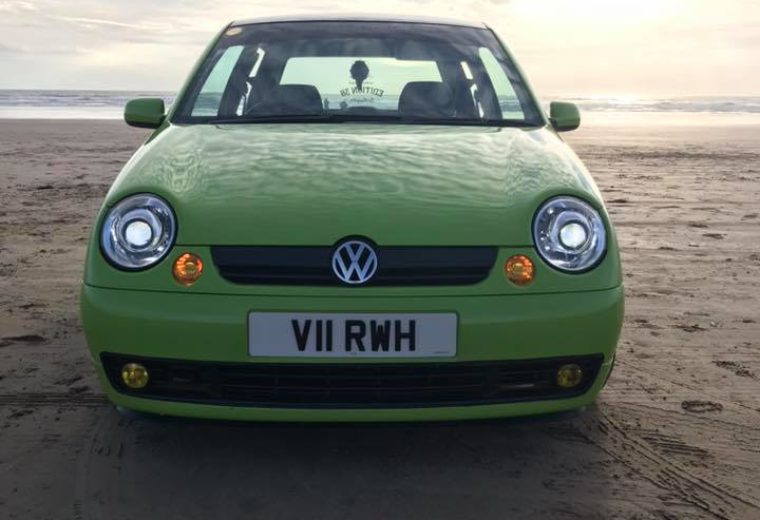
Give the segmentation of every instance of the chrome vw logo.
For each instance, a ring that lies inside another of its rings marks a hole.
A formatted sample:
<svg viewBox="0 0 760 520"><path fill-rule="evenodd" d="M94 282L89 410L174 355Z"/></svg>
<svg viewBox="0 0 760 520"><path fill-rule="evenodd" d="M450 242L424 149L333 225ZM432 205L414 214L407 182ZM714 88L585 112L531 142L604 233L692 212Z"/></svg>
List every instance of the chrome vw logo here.
<svg viewBox="0 0 760 520"><path fill-rule="evenodd" d="M343 243L336 249L332 257L332 267L335 274L342 282L349 284L363 284L370 280L377 270L378 262L376 254L372 247L363 241L356 240L352 240Z"/></svg>

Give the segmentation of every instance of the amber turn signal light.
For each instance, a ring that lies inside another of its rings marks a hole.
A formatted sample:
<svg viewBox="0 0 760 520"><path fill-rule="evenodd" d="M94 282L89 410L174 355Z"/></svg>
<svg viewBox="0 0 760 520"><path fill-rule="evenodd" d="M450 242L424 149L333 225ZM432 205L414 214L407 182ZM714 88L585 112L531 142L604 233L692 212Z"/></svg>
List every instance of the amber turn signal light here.
<svg viewBox="0 0 760 520"><path fill-rule="evenodd" d="M199 257L191 253L183 254L175 260L172 270L173 276L178 283L187 286L191 285L199 279L203 270L203 263Z"/></svg>
<svg viewBox="0 0 760 520"><path fill-rule="evenodd" d="M533 281L535 273L533 262L526 255L514 255L507 259L504 266L504 271L507 278L509 280L516 285L521 286L527 285Z"/></svg>

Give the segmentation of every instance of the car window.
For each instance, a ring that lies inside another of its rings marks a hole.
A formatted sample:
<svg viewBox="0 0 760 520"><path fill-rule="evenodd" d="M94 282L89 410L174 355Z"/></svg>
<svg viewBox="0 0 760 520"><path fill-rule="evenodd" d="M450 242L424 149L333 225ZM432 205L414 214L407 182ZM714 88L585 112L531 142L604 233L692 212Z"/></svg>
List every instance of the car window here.
<svg viewBox="0 0 760 520"><path fill-rule="evenodd" d="M435 61L399 60L394 58L359 57L295 57L288 60L280 84L313 84L321 94L326 109L334 108L371 107L383 110L397 110L402 89L409 83L422 81L441 82L441 76Z"/></svg>
<svg viewBox="0 0 760 520"><path fill-rule="evenodd" d="M242 45L228 47L220 57L209 74L201 89L192 111L192 116L215 116L218 112L222 96L225 90L232 71L238 60L244 48Z"/></svg>
<svg viewBox="0 0 760 520"><path fill-rule="evenodd" d="M231 28L222 35L178 102L171 120L184 123L225 122L320 122L371 121L417 124L467 124L541 126L545 121L511 59L491 31L484 28L401 22L316 22L256 23Z"/></svg>
<svg viewBox="0 0 760 520"><path fill-rule="evenodd" d="M516 93L505 71L491 51L488 48L482 47L479 50L479 55L484 67L488 74L498 100L498 104L504 119L519 119L523 117L523 111Z"/></svg>

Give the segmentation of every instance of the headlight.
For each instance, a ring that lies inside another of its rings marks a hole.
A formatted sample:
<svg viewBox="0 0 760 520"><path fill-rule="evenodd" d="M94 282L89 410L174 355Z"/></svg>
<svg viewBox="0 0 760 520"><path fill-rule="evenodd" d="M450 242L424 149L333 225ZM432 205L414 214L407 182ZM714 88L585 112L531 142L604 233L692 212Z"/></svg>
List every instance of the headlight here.
<svg viewBox="0 0 760 520"><path fill-rule="evenodd" d="M539 255L550 265L560 270L568 272L582 272L595 267L602 258L606 250L606 233L604 224L598 212L586 202L576 198L563 196L550 199L539 208L534 219L533 228L533 240Z"/></svg>
<svg viewBox="0 0 760 520"><path fill-rule="evenodd" d="M122 200L111 209L104 220L101 232L101 248L106 258L116 267L127 270L138 270L147 268L157 263L167 254L174 241L176 229L174 214L168 204L157 196L146 194L140 194L128 197Z"/></svg>

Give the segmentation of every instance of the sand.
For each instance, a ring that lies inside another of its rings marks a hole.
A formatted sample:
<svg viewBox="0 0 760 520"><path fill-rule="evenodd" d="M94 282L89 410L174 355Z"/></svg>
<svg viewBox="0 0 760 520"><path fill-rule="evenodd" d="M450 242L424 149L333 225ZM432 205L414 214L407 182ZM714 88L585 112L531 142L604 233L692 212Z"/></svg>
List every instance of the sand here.
<svg viewBox="0 0 760 520"><path fill-rule="evenodd" d="M760 126L682 127L588 127L568 137L603 189L621 243L627 293L627 311L616 371L595 405L579 415L535 419L435 425L323 426L228 424L174 420L134 420L121 417L105 402L88 361L78 317L78 287L89 226L110 183L146 133L113 121L5 121L0 121L0 518L107 519L148 518L415 518L760 518Z"/></svg>

